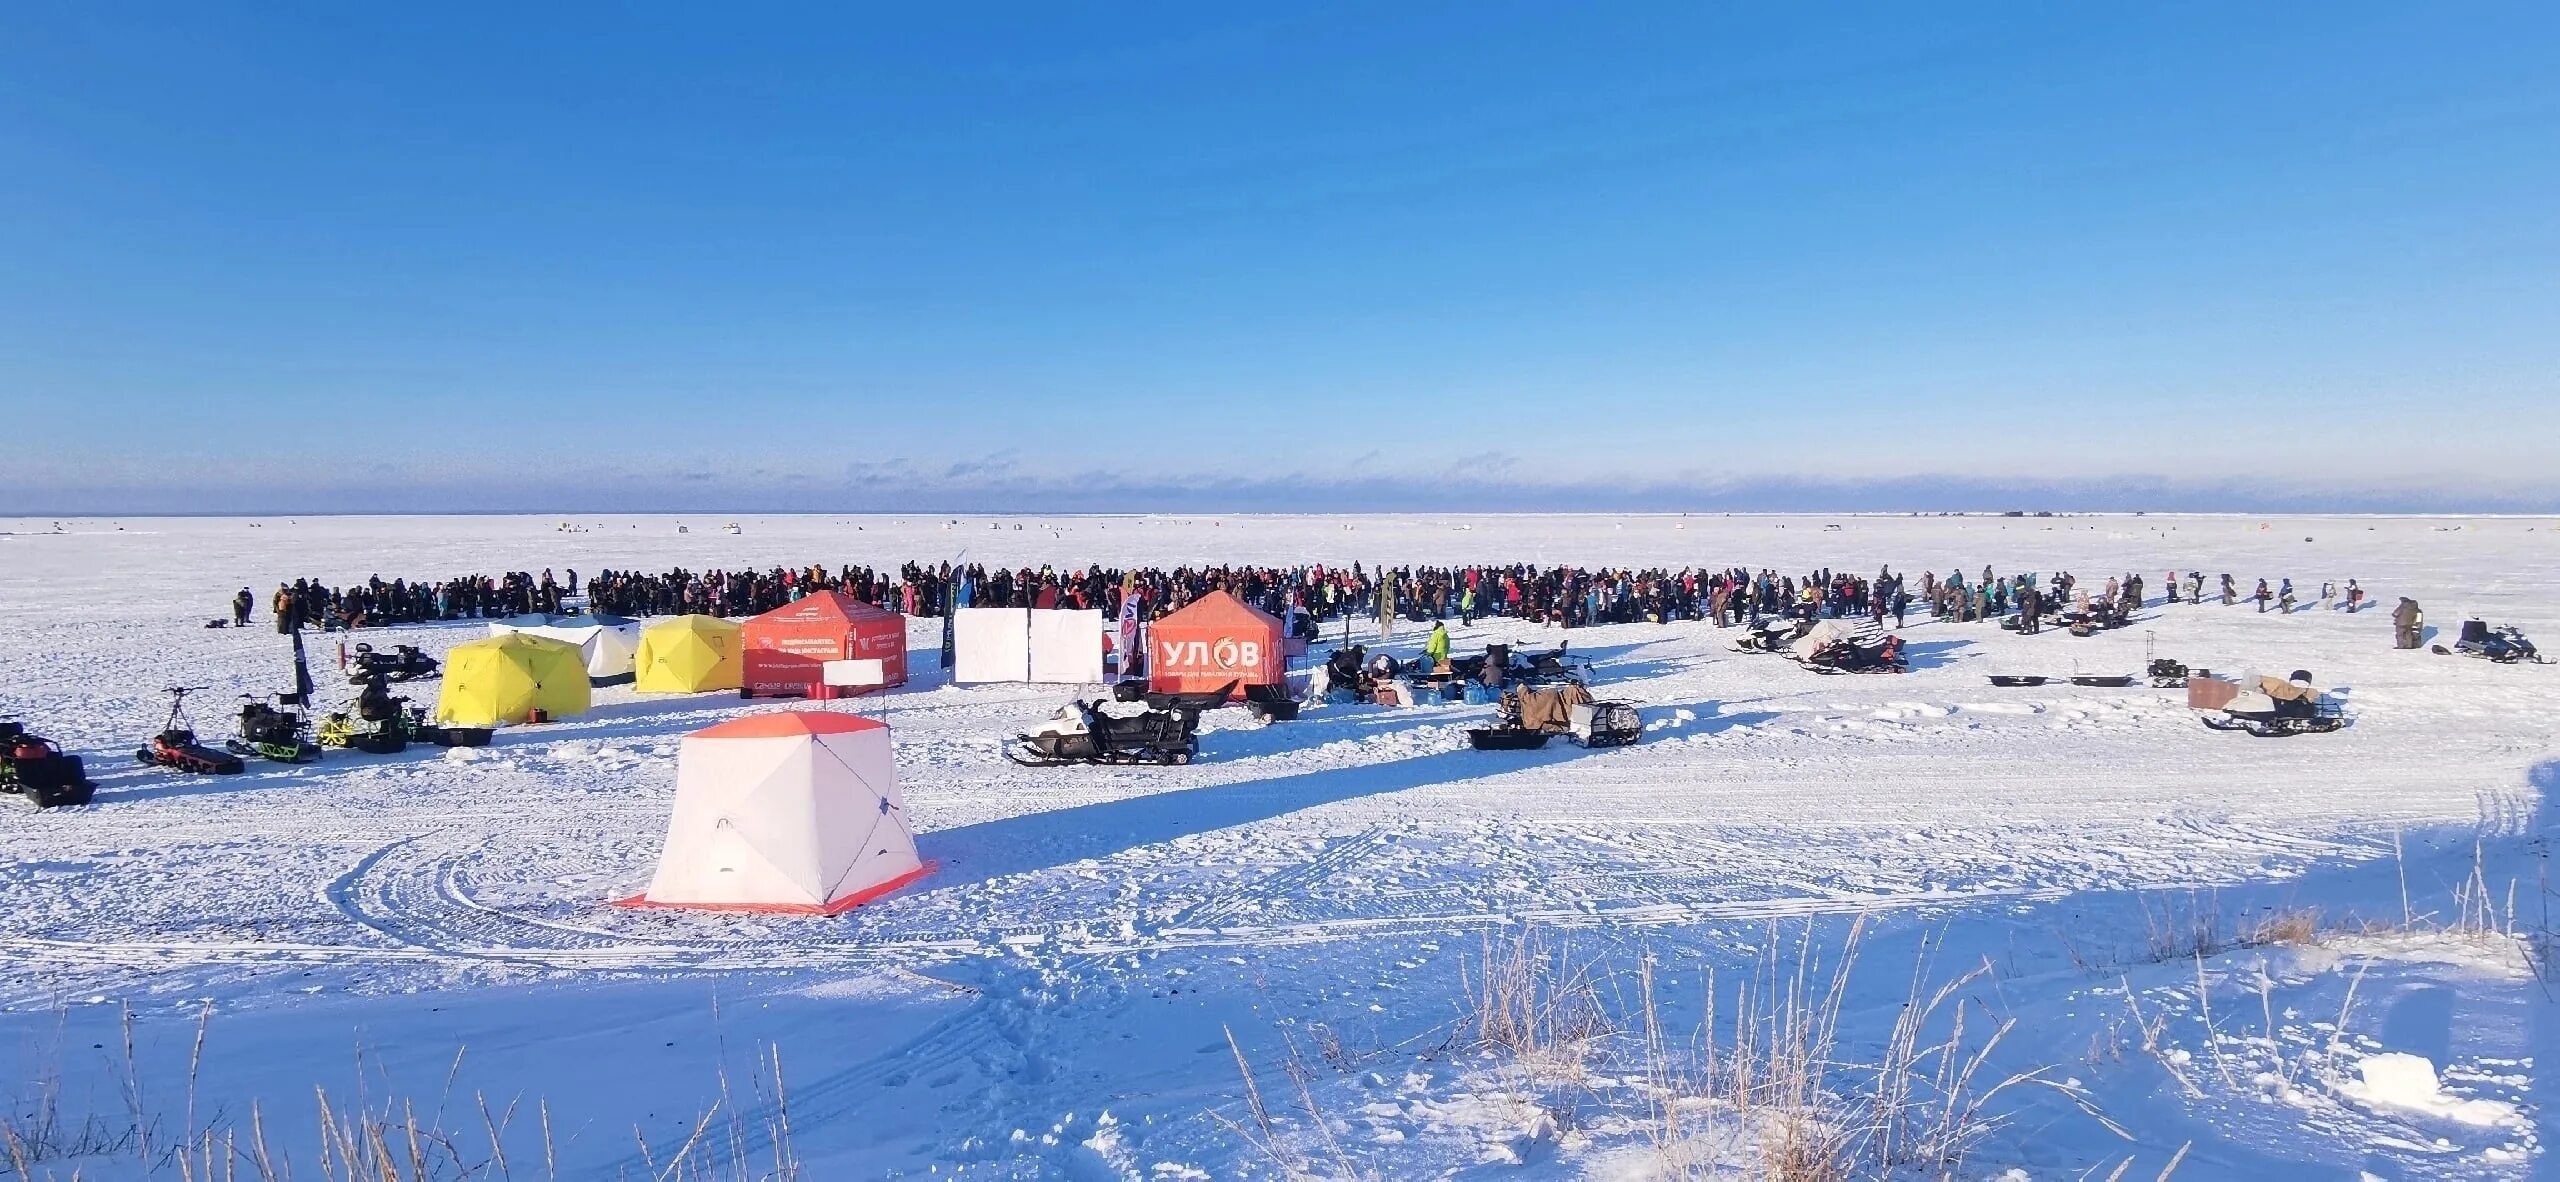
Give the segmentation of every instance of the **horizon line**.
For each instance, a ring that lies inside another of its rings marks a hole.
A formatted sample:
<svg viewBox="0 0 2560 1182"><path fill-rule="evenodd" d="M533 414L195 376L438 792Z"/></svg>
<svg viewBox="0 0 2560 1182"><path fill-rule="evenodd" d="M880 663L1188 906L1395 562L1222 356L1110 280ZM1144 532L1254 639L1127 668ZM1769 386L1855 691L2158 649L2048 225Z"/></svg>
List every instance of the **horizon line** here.
<svg viewBox="0 0 2560 1182"><path fill-rule="evenodd" d="M2194 518L2313 517L2391 520L2450 520L2480 518L2509 520L2560 519L2560 512L2483 511L2267 510L1910 510L1888 509L1794 510L1452 510L1440 509L1175 511L1171 510L843 510L786 510L727 508L614 510L505 508L489 509L319 511L167 511L49 513L0 511L0 520L50 521L151 520L438 518L674 517L691 515L802 518L843 517L909 519L922 517L979 518L1133 519L1174 517L1281 518L1430 517L1533 518L1979 518L2001 520L2052 520L2070 518Z"/></svg>

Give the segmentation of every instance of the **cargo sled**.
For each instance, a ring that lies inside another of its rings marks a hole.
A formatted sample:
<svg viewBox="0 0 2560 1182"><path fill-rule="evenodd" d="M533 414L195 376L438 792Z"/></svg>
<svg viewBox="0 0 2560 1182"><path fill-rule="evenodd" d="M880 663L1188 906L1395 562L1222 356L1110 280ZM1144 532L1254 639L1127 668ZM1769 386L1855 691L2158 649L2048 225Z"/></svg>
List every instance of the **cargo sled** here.
<svg viewBox="0 0 2560 1182"><path fill-rule="evenodd" d="M2312 685L2308 673L2297 671L2291 679L2261 677L2256 689L2243 689L2219 710L2201 714L2201 721L2211 729L2244 732L2261 738L2335 732L2347 723L2337 704Z"/></svg>

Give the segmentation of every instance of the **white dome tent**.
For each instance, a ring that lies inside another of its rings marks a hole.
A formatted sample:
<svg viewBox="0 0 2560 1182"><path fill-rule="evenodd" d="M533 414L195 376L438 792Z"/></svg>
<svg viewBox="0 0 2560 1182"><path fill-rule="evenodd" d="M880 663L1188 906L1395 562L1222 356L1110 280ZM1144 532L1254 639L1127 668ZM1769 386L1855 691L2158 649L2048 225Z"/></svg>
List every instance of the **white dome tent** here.
<svg viewBox="0 0 2560 1182"><path fill-rule="evenodd" d="M592 685L612 685L632 681L642 628L637 622L612 615L554 616L530 614L490 622L489 629L492 635L517 632L554 639L580 648Z"/></svg>
<svg viewBox="0 0 2560 1182"><path fill-rule="evenodd" d="M619 902L625 906L836 915L923 877L931 868L918 857L900 793L888 726L871 718L823 711L794 711L749 716L692 733L681 742L676 798L656 874L645 892Z"/></svg>

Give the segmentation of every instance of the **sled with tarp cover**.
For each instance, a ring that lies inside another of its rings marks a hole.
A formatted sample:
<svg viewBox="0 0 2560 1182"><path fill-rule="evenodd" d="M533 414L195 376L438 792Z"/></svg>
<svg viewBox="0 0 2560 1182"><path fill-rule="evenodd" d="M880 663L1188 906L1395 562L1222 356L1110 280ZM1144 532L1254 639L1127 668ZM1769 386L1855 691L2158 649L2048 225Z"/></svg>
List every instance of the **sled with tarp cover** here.
<svg viewBox="0 0 2560 1182"><path fill-rule="evenodd" d="M2254 688L2244 688L2218 710L2204 713L2200 720L2211 729L2243 732L2262 738L2333 732L2342 728L2346 721L2337 704L2312 684L2308 672L2298 671L2290 678L2260 677Z"/></svg>
<svg viewBox="0 0 2560 1182"><path fill-rule="evenodd" d="M1822 619L1803 634L1787 644L1786 655L1813 672L1830 675L1900 673L1907 668L1900 637L1887 633L1871 622L1862 627L1839 619Z"/></svg>

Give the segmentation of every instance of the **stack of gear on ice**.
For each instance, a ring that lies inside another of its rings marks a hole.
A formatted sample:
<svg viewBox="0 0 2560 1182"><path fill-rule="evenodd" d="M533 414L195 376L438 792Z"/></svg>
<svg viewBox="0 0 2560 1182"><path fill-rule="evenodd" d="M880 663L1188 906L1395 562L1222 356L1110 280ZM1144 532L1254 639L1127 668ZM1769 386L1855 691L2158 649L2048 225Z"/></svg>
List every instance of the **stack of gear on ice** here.
<svg viewBox="0 0 2560 1182"><path fill-rule="evenodd" d="M1565 645L1535 654L1514 653L1508 644L1490 644L1482 655L1455 657L1447 655L1444 634L1435 634L1421 657L1405 661L1383 653L1372 656L1365 645L1338 646L1309 676L1309 701L1378 703L1384 705L1409 706L1459 700L1481 705L1497 700L1506 686L1518 684L1545 685L1581 681L1588 675L1589 661L1572 656Z"/></svg>
<svg viewBox="0 0 2560 1182"><path fill-rule="evenodd" d="M2333 732L2345 726L2346 720L2338 704L2315 686L2308 670L2295 670L2289 678L2259 677L2252 686L2202 675L2188 680L2189 707L2202 711L2200 720L2211 729L2245 732L2262 738Z"/></svg>

